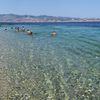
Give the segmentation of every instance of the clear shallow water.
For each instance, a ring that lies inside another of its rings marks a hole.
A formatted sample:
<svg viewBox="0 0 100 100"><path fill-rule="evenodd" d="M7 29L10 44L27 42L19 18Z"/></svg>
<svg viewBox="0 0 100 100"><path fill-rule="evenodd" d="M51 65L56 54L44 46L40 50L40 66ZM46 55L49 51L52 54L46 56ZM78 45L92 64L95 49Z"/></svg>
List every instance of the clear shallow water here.
<svg viewBox="0 0 100 100"><path fill-rule="evenodd" d="M100 98L100 43L100 23L58 23L54 24L46 23L41 23L39 24L20 24L2 25L0 28L0 99L3 100L99 100ZM25 34L27 33L18 32L18 33L14 31L15 30L10 27L21 26L24 25L27 29L29 26L34 33L31 37ZM57 31L57 36L53 37L49 33L53 31ZM6 26L8 30L4 31Z"/></svg>

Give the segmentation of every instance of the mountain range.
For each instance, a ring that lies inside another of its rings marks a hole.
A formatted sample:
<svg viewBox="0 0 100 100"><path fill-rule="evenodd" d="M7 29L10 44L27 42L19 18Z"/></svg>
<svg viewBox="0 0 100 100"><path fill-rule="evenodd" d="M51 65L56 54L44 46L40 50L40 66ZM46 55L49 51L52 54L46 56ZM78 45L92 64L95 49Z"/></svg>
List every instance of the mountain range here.
<svg viewBox="0 0 100 100"><path fill-rule="evenodd" d="M100 18L81 18L67 17L52 16L42 15L38 16L28 15L23 15L9 14L0 14L0 22L80 22L95 21L100 21Z"/></svg>

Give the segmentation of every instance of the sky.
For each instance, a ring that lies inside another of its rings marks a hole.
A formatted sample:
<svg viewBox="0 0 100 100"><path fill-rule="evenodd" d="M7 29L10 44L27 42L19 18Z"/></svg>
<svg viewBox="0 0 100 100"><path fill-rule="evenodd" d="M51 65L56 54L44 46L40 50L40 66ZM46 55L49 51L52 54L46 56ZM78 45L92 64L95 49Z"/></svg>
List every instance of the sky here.
<svg viewBox="0 0 100 100"><path fill-rule="evenodd" d="M34 16L43 15L57 16L70 17L76 17L87 18L85 17L92 18L100 18L100 0L0 0L0 14L10 14L8 13L12 14L27 15L36 15Z"/></svg>

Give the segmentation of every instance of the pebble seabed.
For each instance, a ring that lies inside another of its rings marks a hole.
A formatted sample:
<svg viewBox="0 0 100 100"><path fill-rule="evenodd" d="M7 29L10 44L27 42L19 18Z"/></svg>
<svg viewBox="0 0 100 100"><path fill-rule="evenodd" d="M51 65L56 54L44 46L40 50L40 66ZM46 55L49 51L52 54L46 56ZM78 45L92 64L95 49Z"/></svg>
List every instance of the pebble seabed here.
<svg viewBox="0 0 100 100"><path fill-rule="evenodd" d="M17 33L10 29L5 32L3 26L0 30L0 100L100 100L100 37L98 33L100 29L96 28L78 27L54 26L50 27L50 26L45 27L43 26L32 26L33 30L37 32L38 33L31 36L27 36L26 34L20 33L22 32ZM58 33L56 37L51 37L50 32L54 29L54 27L56 32ZM98 35L96 39L92 37L94 37L95 36ZM89 35L93 34L90 38ZM91 33L91 34L87 34L87 33ZM89 38L87 38L88 35ZM44 30L46 31L41 31Z"/></svg>

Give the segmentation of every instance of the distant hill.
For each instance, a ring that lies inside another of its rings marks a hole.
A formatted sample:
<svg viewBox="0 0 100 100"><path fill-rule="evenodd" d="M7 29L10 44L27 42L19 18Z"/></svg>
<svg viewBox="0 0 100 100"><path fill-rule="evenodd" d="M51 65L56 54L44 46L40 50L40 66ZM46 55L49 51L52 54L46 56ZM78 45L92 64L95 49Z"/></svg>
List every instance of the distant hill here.
<svg viewBox="0 0 100 100"><path fill-rule="evenodd" d="M79 18L65 17L61 17L51 16L43 15L37 16L27 15L23 15L9 14L0 14L0 22L75 22L79 21L77 22L86 21L100 21L100 18Z"/></svg>

